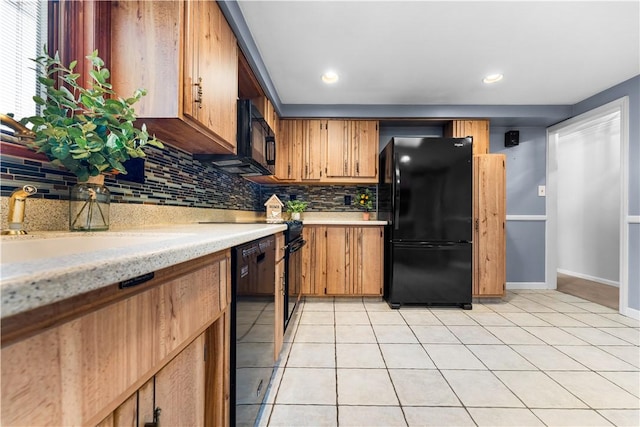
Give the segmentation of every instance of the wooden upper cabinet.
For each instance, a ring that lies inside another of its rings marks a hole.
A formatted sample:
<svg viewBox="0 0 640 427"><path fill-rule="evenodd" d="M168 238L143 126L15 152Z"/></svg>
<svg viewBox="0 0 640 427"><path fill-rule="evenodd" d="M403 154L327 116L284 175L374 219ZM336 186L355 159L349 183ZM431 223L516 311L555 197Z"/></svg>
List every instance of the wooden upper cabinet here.
<svg viewBox="0 0 640 427"><path fill-rule="evenodd" d="M193 153L234 153L236 148L236 103L238 92L238 49L235 37L216 3L212 1L173 1L151 2L111 2L111 81L116 92L127 97L139 88L145 88L148 94L134 106L141 122L146 123L150 132L165 142Z"/></svg>
<svg viewBox="0 0 640 427"><path fill-rule="evenodd" d="M328 182L335 181L335 179L346 180L345 182L376 182L377 178L378 146L378 122L365 120L328 120L326 159L326 177Z"/></svg>
<svg viewBox="0 0 640 427"><path fill-rule="evenodd" d="M352 128L353 148L353 176L360 178L377 178L379 144L378 121L358 120L351 123Z"/></svg>
<svg viewBox="0 0 640 427"><path fill-rule="evenodd" d="M473 137L473 154L489 154L489 120L453 120L446 125L444 131L444 137L465 137L469 136Z"/></svg>
<svg viewBox="0 0 640 427"><path fill-rule="evenodd" d="M326 175L328 178L337 177L348 177L352 175L351 166L351 161L353 154L352 148L350 122L346 120L329 120L327 126L328 144L326 150Z"/></svg>
<svg viewBox="0 0 640 427"><path fill-rule="evenodd" d="M322 172L325 148L327 144L327 120L303 120L303 128L304 136L302 141L303 145L302 156L303 154L302 177L302 181L317 181L323 178Z"/></svg>
<svg viewBox="0 0 640 427"><path fill-rule="evenodd" d="M236 112L238 64L237 40L215 1L187 1L186 6L186 41L184 62L185 66L185 87L184 108L185 114L191 116L201 124L219 135L234 146L236 139Z"/></svg>
<svg viewBox="0 0 640 427"><path fill-rule="evenodd" d="M280 120L278 124L278 130L276 140L277 147L276 152L276 163L275 174L277 179L287 181L300 181L302 178L301 157L303 143L302 143L304 135L303 122L299 120Z"/></svg>

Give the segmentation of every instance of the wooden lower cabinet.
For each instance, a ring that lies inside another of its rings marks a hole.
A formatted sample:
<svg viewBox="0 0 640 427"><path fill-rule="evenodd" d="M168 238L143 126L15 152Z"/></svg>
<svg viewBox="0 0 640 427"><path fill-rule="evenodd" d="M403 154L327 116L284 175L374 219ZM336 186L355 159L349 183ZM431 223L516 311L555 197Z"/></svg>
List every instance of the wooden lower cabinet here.
<svg viewBox="0 0 640 427"><path fill-rule="evenodd" d="M383 229L379 226L364 226L360 227L348 226L305 226L307 244L303 250L303 295L382 295L383 263Z"/></svg>
<svg viewBox="0 0 640 427"><path fill-rule="evenodd" d="M326 263L327 250L326 246L327 238L327 226L305 226L303 229L303 237L307 243L302 250L302 295L312 296L325 294L327 276Z"/></svg>
<svg viewBox="0 0 640 427"><path fill-rule="evenodd" d="M474 244L473 263L474 267L473 276L473 297L504 297L506 281L506 193L505 154L485 154L483 155L474 155L474 192L473 209L474 225L473 240Z"/></svg>
<svg viewBox="0 0 640 427"><path fill-rule="evenodd" d="M283 344L284 336L284 331L285 277L285 239L283 233L278 233L275 238L276 255L275 274L275 282L274 309L275 313L274 318L275 325L274 326L275 333L274 342L274 360L278 359Z"/></svg>
<svg viewBox="0 0 640 427"><path fill-rule="evenodd" d="M1 353L2 357L1 425L69 425L134 426L152 422L155 408L160 408L161 425L227 425L229 418L229 304L231 296L230 261L229 250L157 271L154 279L135 288L119 289L117 284L84 296L91 303L67 319L63 314L75 308L65 301L37 309L31 315L39 323L44 311L53 322L38 332L25 323L23 336L18 325L10 316L2 326L4 334L6 327L12 340L3 340Z"/></svg>

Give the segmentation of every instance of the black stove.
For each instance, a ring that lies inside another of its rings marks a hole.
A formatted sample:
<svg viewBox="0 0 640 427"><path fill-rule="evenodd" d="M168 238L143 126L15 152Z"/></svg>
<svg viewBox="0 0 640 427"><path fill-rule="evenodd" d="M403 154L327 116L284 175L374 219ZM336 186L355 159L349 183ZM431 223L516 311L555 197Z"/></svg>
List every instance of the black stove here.
<svg viewBox="0 0 640 427"><path fill-rule="evenodd" d="M303 226L303 222L299 220L292 220L288 221L285 221L284 224L287 225L287 229L284 233L285 237L285 243L288 244L293 241L297 239L301 238L302 234Z"/></svg>

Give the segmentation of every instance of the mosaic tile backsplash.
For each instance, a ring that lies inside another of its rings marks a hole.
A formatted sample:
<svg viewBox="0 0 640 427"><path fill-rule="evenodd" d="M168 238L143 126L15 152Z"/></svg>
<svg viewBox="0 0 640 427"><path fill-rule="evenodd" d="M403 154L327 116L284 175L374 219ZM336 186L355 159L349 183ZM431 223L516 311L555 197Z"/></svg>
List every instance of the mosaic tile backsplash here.
<svg viewBox="0 0 640 427"><path fill-rule="evenodd" d="M352 202L357 194L366 188L368 188L377 201L376 186L358 185L335 185L327 186L309 185L307 186L299 185L293 186L262 186L262 203L264 204L269 197L275 193L284 204L293 196L297 199L310 202L306 211L313 212L322 212L326 211L339 212L346 212L361 211L353 204L345 205L345 196L349 196ZM374 202L374 208L377 206Z"/></svg>
<svg viewBox="0 0 640 427"><path fill-rule="evenodd" d="M376 186L286 186L260 185L246 180L238 176L225 174L212 166L193 160L190 154L165 144L165 149L150 148L146 150L145 177L144 184L106 178L105 182L112 194L112 203L146 204L255 211L263 211L266 200L275 192L284 203L293 195L299 199L309 201L308 211L317 212L323 211L348 212L358 210L354 205L345 206L344 196L349 195L353 198L360 189L368 188L375 194ZM0 195L6 197L10 196L13 190L27 184L35 185L38 189L38 193L30 197L59 200L69 200L69 187L76 183L75 176L46 162L0 154L0 173L1 178Z"/></svg>
<svg viewBox="0 0 640 427"><path fill-rule="evenodd" d="M145 151L147 155L145 165L145 183L141 184L108 178L104 180L112 195L112 203L135 203L257 211L263 208L260 204L260 185L248 181L240 177L223 173L211 166L193 160L190 154L167 145L163 149L151 148ZM15 188L28 184L34 184L38 189L38 193L32 197L65 200L69 198L69 187L76 183L75 176L48 163L0 155L1 196L9 196Z"/></svg>

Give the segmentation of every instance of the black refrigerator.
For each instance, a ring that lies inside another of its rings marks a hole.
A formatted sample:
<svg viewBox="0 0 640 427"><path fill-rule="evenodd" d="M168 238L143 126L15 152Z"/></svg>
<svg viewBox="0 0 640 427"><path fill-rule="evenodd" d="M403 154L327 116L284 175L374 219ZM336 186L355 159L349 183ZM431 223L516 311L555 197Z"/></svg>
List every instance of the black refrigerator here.
<svg viewBox="0 0 640 427"><path fill-rule="evenodd" d="M469 310L472 306L472 139L466 138L393 137L380 154L380 180L378 190L379 217L390 222L385 231L385 299L393 309L405 304L436 305L456 305Z"/></svg>

